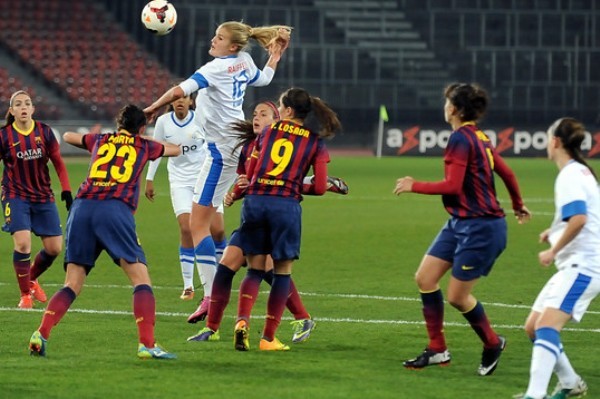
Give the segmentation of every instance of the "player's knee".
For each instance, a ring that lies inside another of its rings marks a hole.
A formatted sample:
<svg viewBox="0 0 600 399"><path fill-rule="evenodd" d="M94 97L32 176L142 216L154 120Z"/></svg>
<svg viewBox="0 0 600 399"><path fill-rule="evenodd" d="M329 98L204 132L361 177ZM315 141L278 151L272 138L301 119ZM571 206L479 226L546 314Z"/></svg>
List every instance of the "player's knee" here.
<svg viewBox="0 0 600 399"><path fill-rule="evenodd" d="M436 289L439 283L426 274L417 272L418 273L415 273L414 279L419 289L419 290L427 292L432 291Z"/></svg>
<svg viewBox="0 0 600 399"><path fill-rule="evenodd" d="M447 294L447 300L450 305L458 310L462 312L467 311L468 303L468 295L466 296L461 293L457 293L449 292Z"/></svg>
<svg viewBox="0 0 600 399"><path fill-rule="evenodd" d="M524 327L524 330L527 335L531 340L535 339L535 329L534 325L530 324L531 323L526 323Z"/></svg>
<svg viewBox="0 0 600 399"><path fill-rule="evenodd" d="M45 252L49 255L52 256L57 256L61 253L62 249L62 241L58 241L50 244L44 247Z"/></svg>

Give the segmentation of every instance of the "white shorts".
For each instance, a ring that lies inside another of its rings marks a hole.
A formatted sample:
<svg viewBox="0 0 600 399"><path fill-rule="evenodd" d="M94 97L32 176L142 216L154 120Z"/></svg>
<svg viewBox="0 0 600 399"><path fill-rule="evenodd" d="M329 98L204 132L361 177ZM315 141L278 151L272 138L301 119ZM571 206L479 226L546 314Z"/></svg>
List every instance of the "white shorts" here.
<svg viewBox="0 0 600 399"><path fill-rule="evenodd" d="M531 310L540 313L546 308L551 308L558 309L572 316L573 321L578 322L580 321L593 299L600 294L600 279L596 277L592 277L583 270L576 268L566 268L553 275L543 288L534 302Z"/></svg>
<svg viewBox="0 0 600 399"><path fill-rule="evenodd" d="M240 147L235 148L236 142L228 144L207 143L208 148L207 155L203 164L194 189L193 201L200 205L217 207L222 206L224 198L228 191L235 181L237 174L236 172L239 158Z"/></svg>
<svg viewBox="0 0 600 399"><path fill-rule="evenodd" d="M190 185L175 185L171 184L170 187L171 200L174 212L176 217L182 214L191 213L193 197L194 193L194 187ZM224 208L222 203L217 209L217 213L224 213Z"/></svg>

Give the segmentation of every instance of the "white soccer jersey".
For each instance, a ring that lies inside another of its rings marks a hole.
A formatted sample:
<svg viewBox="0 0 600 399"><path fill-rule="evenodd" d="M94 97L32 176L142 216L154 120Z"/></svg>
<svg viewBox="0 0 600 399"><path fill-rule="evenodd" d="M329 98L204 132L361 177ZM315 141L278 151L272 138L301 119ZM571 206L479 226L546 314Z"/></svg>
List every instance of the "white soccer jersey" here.
<svg viewBox="0 0 600 399"><path fill-rule="evenodd" d="M174 112L170 112L159 117L156 122L154 133L154 139L180 145L182 150L182 154L176 157L169 157L167 167L170 185L175 186L185 185L193 187L200 171L205 157L204 140L199 126L194 122L195 112L191 109L183 120L179 120ZM161 160L159 157L157 160L150 162L147 174L147 180L153 180Z"/></svg>
<svg viewBox="0 0 600 399"><path fill-rule="evenodd" d="M207 142L221 143L230 142L232 137L239 137L239 133L231 129L231 123L245 119L242 107L245 91L248 85L253 86L267 86L271 81L275 71L268 66L262 71L256 66L251 56L247 52L241 51L236 55L225 57L219 57L207 63L199 69L189 78L179 85L187 96L199 90L196 100L196 109L199 111L196 116L198 124L201 126Z"/></svg>
<svg viewBox="0 0 600 399"><path fill-rule="evenodd" d="M569 267L578 267L595 274L600 274L600 193L596 180L588 168L584 165L575 161L571 161L560 171L556 179L554 188L556 210L549 237L549 241L553 245L558 241L567 226L565 219L577 214L585 213L587 220L583 228L575 238L556 254L555 261L556 266L559 270Z"/></svg>

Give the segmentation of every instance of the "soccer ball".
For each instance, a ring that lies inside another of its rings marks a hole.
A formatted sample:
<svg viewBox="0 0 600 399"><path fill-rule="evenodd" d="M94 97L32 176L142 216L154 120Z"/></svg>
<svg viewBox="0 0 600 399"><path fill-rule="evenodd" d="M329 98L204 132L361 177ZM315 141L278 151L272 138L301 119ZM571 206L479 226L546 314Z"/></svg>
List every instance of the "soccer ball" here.
<svg viewBox="0 0 600 399"><path fill-rule="evenodd" d="M177 13L175 8L172 4L165 0L151 0L143 9L141 15L141 19L146 29L159 36L165 35L171 32L175 26L177 21Z"/></svg>

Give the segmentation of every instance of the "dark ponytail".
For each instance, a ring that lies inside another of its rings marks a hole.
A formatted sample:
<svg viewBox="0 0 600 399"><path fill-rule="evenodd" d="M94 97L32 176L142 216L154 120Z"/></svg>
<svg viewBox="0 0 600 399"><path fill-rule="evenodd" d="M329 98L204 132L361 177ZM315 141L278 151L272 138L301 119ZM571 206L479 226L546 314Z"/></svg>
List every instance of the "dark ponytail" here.
<svg viewBox="0 0 600 399"><path fill-rule="evenodd" d="M140 129L147 124L146 117L142 109L132 104L128 104L122 108L116 118L116 122L118 129L123 129L134 135L139 133Z"/></svg>
<svg viewBox="0 0 600 399"><path fill-rule="evenodd" d="M571 157L576 161L586 166L594 176L596 179L597 177L594 171L585 160L581 149L581 145L585 138L585 126L579 121L570 117L565 117L554 122L550 129L553 136L559 138L564 148Z"/></svg>
<svg viewBox="0 0 600 399"><path fill-rule="evenodd" d="M341 130L342 126L335 112L324 102L320 98L311 96L306 90L299 88L291 88L282 94L281 99L282 104L286 107L291 107L294 111L295 117L303 120L303 125L312 131L317 132L321 137L330 138L334 136L337 131Z"/></svg>

